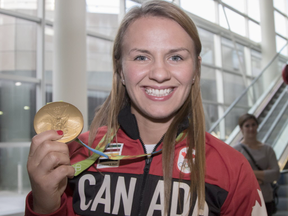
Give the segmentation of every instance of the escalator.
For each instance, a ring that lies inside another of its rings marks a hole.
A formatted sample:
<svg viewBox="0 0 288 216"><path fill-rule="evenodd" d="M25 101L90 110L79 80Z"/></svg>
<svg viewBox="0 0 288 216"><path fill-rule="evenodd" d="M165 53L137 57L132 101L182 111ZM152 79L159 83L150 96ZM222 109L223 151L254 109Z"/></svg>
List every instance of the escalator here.
<svg viewBox="0 0 288 216"><path fill-rule="evenodd" d="M258 133L258 140L264 143L268 144L272 146L276 154L279 164L281 171L287 162L288 156L288 87L281 79L279 83L281 84L277 83L277 89L268 102L267 100L265 107L259 111L255 113L253 113L257 118L259 122ZM227 144L233 146L239 143L242 138L242 135L239 128L236 128L237 134L236 132L232 138L232 133L229 138L225 140Z"/></svg>
<svg viewBox="0 0 288 216"><path fill-rule="evenodd" d="M278 212L274 216L288 216L288 162L287 164L288 156L288 85L285 84L283 80L280 72L275 77L275 79L271 80L271 84L261 95L259 89L264 89L262 84L264 79L265 73L269 73L269 66L267 71L263 70L260 74L231 105L225 112L223 116L217 120L208 132L218 137L231 146L238 144L242 138L242 134L238 125L238 118L243 114L243 110L247 113L254 114L259 121L258 132L258 140L264 143L272 146L276 154L281 173L280 179L278 181L279 187L278 191L279 201L277 205ZM231 126L232 123L234 129L224 127L227 125Z"/></svg>
<svg viewBox="0 0 288 216"><path fill-rule="evenodd" d="M276 154L279 164L281 170L283 170L287 162L288 156L288 86L284 83L280 71L277 77L271 81L270 87L260 95L256 93L259 92L259 85L261 85L261 76L266 73L260 74L251 84L225 112L223 116L215 122L208 132L214 135L218 135L217 137L232 146L234 146L239 143L242 138L242 135L240 129L237 124L240 116L246 112L255 115L259 122L258 133L258 140L272 146ZM243 113L243 104L246 104L246 109ZM229 125L230 128L225 128L225 125ZM231 131L231 123L234 129ZM240 108L241 112L237 112Z"/></svg>

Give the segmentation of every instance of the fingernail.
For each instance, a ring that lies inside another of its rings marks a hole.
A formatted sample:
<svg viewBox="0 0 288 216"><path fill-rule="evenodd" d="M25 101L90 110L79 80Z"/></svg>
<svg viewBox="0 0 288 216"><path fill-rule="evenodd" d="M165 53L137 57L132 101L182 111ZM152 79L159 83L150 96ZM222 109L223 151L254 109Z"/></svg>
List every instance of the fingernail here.
<svg viewBox="0 0 288 216"><path fill-rule="evenodd" d="M57 130L58 135L63 135L63 131L61 130Z"/></svg>

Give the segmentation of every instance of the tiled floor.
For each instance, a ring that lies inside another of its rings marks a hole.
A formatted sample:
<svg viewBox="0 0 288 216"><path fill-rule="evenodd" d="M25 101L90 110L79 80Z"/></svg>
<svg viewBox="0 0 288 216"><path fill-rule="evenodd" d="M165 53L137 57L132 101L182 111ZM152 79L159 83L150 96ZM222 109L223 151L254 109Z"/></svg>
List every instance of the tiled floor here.
<svg viewBox="0 0 288 216"><path fill-rule="evenodd" d="M24 215L25 201L26 196L28 193L29 192L25 192L20 194L16 192L4 191L0 191L0 216L17 216Z"/></svg>

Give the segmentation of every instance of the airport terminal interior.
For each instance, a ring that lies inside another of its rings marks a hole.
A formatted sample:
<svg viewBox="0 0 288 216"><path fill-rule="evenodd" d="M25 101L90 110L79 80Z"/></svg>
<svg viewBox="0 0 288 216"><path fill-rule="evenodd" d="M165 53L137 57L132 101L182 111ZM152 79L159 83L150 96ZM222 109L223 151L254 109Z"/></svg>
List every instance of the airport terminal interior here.
<svg viewBox="0 0 288 216"><path fill-rule="evenodd" d="M111 89L113 68L111 56L114 38L122 18L132 7L141 5L146 0L0 0L0 216L14 216L23 215L26 195L31 190L26 166L31 138L36 134L33 125L35 113L48 102L65 101L77 106L83 114L85 124L83 131L87 131L94 116L95 109L107 98ZM284 176L288 154L288 88L282 77L282 71L288 62L288 0L166 0L182 7L196 24L202 44L201 89L207 131L232 146L239 142L241 135L238 125L238 117L247 112L255 115L260 121L258 139L272 146L276 154L283 177ZM288 192L279 195L278 216L288 215ZM282 185L288 188L288 182Z"/></svg>

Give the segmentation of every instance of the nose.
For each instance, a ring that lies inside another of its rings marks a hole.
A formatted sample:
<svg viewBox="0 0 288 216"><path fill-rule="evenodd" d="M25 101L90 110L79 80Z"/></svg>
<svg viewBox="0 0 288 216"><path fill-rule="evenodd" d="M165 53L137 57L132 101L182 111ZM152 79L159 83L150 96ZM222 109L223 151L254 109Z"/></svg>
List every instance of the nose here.
<svg viewBox="0 0 288 216"><path fill-rule="evenodd" d="M169 69L167 64L165 64L165 61L158 59L160 60L155 60L151 66L150 70L149 77L151 80L154 80L159 83L162 83L171 79L171 71Z"/></svg>

